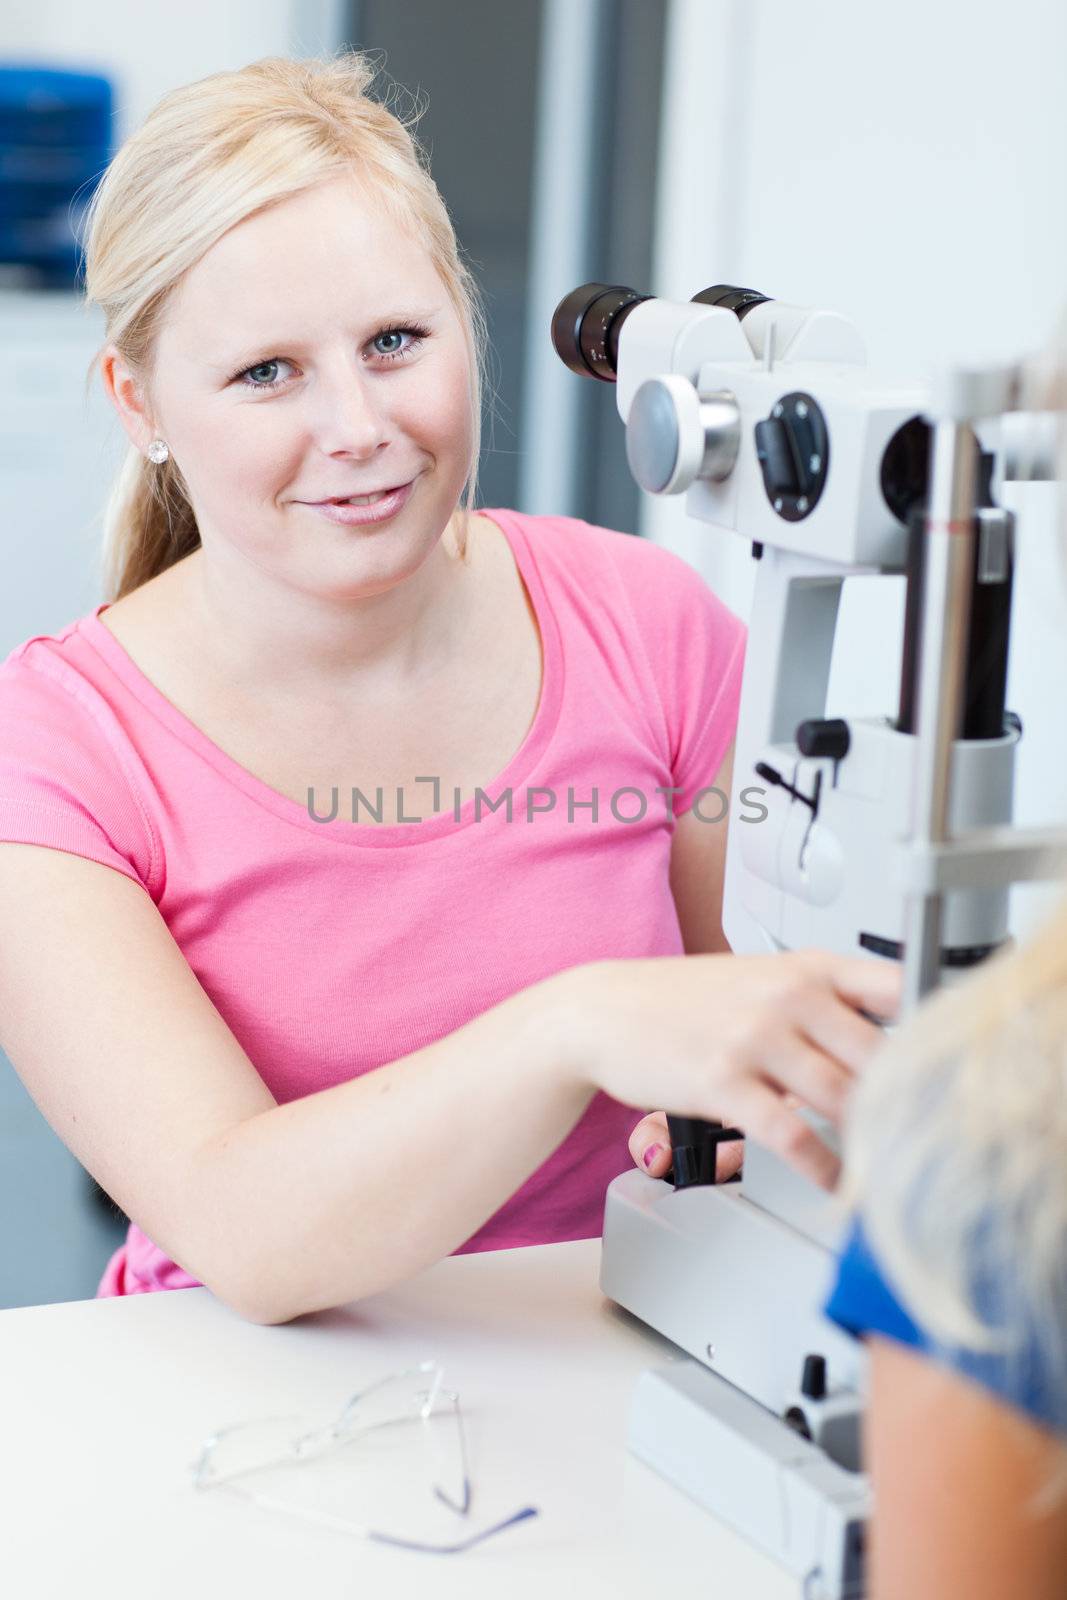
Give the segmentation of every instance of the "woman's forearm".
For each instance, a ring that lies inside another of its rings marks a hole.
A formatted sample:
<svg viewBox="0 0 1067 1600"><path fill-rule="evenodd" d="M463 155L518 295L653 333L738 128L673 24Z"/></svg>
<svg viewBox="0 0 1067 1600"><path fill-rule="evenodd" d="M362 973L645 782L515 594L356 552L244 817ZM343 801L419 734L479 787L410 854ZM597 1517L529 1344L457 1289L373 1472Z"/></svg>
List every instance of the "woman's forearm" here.
<svg viewBox="0 0 1067 1600"><path fill-rule="evenodd" d="M891 1018L899 1001L899 975L889 964L817 950L766 956L701 955L607 959L579 965L518 993L436 1043L345 1084L285 1105L250 1113L206 1142L181 1198L188 1269L251 1320L279 1321L378 1292L458 1248L541 1165L581 1117L597 1088L623 1104L736 1123L817 1182L830 1182L837 1161L807 1122L794 1113L792 1096L836 1120L854 1075L882 1043L881 1029L856 1013Z"/></svg>
<svg viewBox="0 0 1067 1600"><path fill-rule="evenodd" d="M437 1042L346 1083L258 1113L205 1147L196 1205L203 1221L199 1236L212 1240L209 1267L195 1267L204 1282L242 1314L258 1322L279 1322L378 1292L450 1253L474 1233L552 1152L581 1117L595 1091L580 1063L574 973L564 972L521 991Z"/></svg>

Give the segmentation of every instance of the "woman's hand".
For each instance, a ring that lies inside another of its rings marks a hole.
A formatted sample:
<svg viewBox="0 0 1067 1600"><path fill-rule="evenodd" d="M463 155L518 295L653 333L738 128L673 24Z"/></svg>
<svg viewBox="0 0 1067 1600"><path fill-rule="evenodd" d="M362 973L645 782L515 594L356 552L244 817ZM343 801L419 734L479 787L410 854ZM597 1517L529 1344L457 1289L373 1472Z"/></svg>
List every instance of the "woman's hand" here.
<svg viewBox="0 0 1067 1600"><path fill-rule="evenodd" d="M586 1049L595 1086L624 1103L648 1106L735 1125L793 1164L803 1175L828 1188L837 1178L839 1162L795 1108L800 1102L838 1124L853 1080L882 1043L882 1029L860 1013L892 1021L900 1007L901 975L898 965L875 958L842 956L819 949L762 956L710 955L603 961L574 971L581 978L579 1015L588 1025ZM657 1177L669 1169L671 1158L665 1116L657 1111L636 1126L629 1145L636 1161ZM720 1150L720 1169L724 1178L740 1163L739 1147L726 1145ZM661 1146L648 1163L643 1160L650 1146Z"/></svg>

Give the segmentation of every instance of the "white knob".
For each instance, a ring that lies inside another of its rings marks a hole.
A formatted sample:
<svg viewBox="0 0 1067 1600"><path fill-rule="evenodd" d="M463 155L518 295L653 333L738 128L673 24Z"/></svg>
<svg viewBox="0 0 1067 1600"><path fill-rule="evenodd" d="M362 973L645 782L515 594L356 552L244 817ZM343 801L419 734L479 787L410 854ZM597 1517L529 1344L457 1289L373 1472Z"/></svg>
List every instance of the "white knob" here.
<svg viewBox="0 0 1067 1600"><path fill-rule="evenodd" d="M634 394L626 424L627 457L634 480L649 493L668 494L684 492L698 476L719 482L729 476L736 461L740 440L740 416L735 397L726 390L699 394L689 380L677 374L669 374L644 381Z"/></svg>

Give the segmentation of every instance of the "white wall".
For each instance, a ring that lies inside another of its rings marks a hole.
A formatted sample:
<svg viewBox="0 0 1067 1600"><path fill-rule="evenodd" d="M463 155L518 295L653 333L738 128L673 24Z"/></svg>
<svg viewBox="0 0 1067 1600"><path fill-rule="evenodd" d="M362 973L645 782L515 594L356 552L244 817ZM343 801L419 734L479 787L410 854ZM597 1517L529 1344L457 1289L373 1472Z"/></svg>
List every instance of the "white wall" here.
<svg viewBox="0 0 1067 1600"><path fill-rule="evenodd" d="M1067 97L1063 93L1067 11L1060 0L901 0L861 5L852 0L671 0L654 293L683 301L715 281L739 283L783 300L841 311L863 330L872 366L896 376L922 376L953 360L1011 359L1044 343L1067 300ZM1027 514L1021 524L1009 704L1022 715L1026 732L1016 789L1019 821L1067 821L1067 765L1062 758L1061 682L1067 681L1067 597L1056 542L1060 536L1054 497L1039 490L1015 497ZM831 714L892 712L896 706L903 580L863 578L847 585L829 694ZM732 608L747 617L754 571L747 540L688 523L681 498L645 501L642 531L690 558ZM1016 930L1022 932L1050 899L1048 890L1016 891Z"/></svg>

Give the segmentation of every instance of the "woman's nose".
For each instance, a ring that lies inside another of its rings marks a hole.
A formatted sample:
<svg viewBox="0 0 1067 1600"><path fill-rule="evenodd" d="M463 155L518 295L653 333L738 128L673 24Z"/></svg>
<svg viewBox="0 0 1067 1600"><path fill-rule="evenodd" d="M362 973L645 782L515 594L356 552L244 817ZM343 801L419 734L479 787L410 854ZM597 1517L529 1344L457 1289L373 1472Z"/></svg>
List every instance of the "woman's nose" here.
<svg viewBox="0 0 1067 1600"><path fill-rule="evenodd" d="M314 429L318 446L327 454L349 454L361 457L370 455L389 437L390 423L383 397L376 392L373 379L350 371L344 376L322 386L317 401Z"/></svg>

